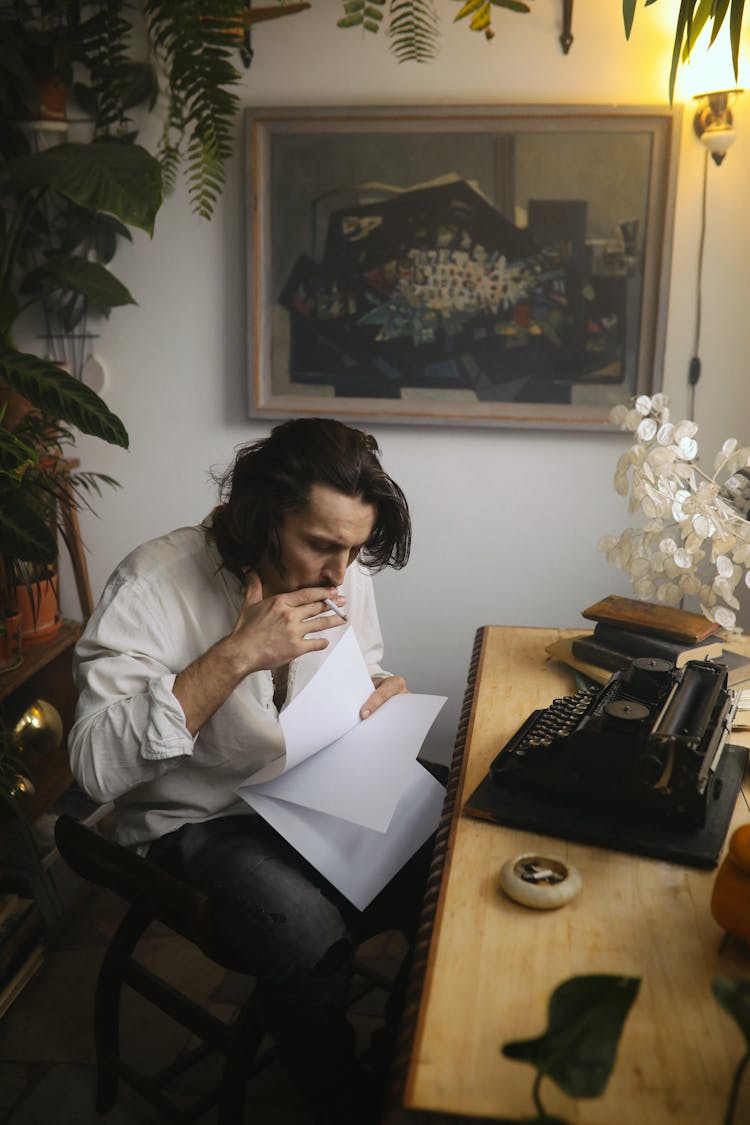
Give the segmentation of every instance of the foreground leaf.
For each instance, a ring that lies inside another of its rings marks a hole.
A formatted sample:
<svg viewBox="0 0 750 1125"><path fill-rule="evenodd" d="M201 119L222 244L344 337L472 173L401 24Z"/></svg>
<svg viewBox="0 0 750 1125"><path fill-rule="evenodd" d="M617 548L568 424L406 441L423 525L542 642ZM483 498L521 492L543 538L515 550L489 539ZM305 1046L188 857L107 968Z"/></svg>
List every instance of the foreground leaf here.
<svg viewBox="0 0 750 1125"><path fill-rule="evenodd" d="M719 977L712 982L712 988L718 1002L734 1019L743 1033L748 1049L750 1049L750 980L736 980L726 977Z"/></svg>
<svg viewBox="0 0 750 1125"><path fill-rule="evenodd" d="M638 978L602 974L573 977L557 987L550 998L548 1010L548 1029L544 1035L536 1039L512 1042L502 1045L502 1052L506 1057L531 1063L543 1074L551 1078L568 1095L579 1098L599 1096L605 1088L614 1065L617 1047L627 1014L638 993L640 982Z"/></svg>

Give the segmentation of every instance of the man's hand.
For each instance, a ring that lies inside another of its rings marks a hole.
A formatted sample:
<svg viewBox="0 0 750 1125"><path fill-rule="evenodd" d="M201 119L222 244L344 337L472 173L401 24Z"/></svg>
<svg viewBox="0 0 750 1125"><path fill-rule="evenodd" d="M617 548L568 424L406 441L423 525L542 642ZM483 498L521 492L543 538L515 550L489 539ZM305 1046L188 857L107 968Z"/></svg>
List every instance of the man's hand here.
<svg viewBox="0 0 750 1125"><path fill-rule="evenodd" d="M311 587L263 598L262 583L256 573L248 573L248 582L242 607L231 635L232 641L240 646L251 662L248 671L273 668L286 664L301 654L326 648L328 640L309 635L341 625L341 618L328 613L323 599L329 598L339 605L343 605L345 600L333 587Z"/></svg>
<svg viewBox="0 0 750 1125"><path fill-rule="evenodd" d="M301 653L324 649L329 643L324 637L308 636L338 626L342 622L334 613L321 616L328 608L322 600L327 597L342 606L346 600L329 587L307 588L264 598L261 581L256 574L250 574L242 606L232 632L215 644L177 675L172 691L183 709L188 729L194 736L224 702L242 679L251 672L283 666Z"/></svg>
<svg viewBox="0 0 750 1125"><path fill-rule="evenodd" d="M402 676L385 676L373 680L375 690L362 707L360 711L360 716L363 720L380 707L389 698L394 695L408 692L405 680Z"/></svg>

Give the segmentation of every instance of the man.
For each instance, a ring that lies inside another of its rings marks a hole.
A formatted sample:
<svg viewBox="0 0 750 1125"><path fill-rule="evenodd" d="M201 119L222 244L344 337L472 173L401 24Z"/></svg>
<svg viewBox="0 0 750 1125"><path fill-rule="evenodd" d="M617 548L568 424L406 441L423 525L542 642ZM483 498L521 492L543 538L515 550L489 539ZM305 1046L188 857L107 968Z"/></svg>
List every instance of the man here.
<svg viewBox="0 0 750 1125"><path fill-rule="evenodd" d="M241 449L221 484L220 503L201 526L180 529L137 548L114 572L76 650L76 677L81 696L69 742L73 772L81 785L97 801L115 800L118 840L146 852L149 858L209 894L227 955L257 977L265 1015L282 1059L320 1122L364 1121L372 1100L362 1094L362 1071L355 1059L352 1031L345 1019L346 987L357 942L381 929L398 928L413 937L431 847L422 848L363 913L356 910L236 796L236 788L247 776L284 754L279 712L325 658L326 632L342 624L325 599L343 609L357 637L374 684L361 712L363 719L406 685L381 667L382 642L369 571L406 565L412 532L406 497L380 465L374 438L331 419L297 419L275 427L269 437Z"/></svg>

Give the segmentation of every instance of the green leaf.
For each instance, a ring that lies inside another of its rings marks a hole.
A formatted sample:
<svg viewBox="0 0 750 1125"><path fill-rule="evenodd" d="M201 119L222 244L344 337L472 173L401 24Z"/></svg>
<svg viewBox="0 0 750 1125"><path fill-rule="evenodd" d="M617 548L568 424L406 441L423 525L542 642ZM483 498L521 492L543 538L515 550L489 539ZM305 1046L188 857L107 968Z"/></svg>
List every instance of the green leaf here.
<svg viewBox="0 0 750 1125"><path fill-rule="evenodd" d="M736 980L726 977L718 977L712 983L712 989L718 1002L734 1019L743 1033L748 1049L750 1049L750 980Z"/></svg>
<svg viewBox="0 0 750 1125"><path fill-rule="evenodd" d="M559 985L551 995L548 1010L548 1029L544 1035L536 1039L511 1042L502 1046L502 1052L506 1057L531 1063L543 1074L551 1078L568 1095L579 1098L599 1096L605 1088L614 1065L617 1047L627 1014L638 993L640 982L638 978L602 974L573 977Z"/></svg>
<svg viewBox="0 0 750 1125"><path fill-rule="evenodd" d="M688 19L696 0L681 0L675 33L669 80L669 100L672 105L677 72L682 54Z"/></svg>
<svg viewBox="0 0 750 1125"><path fill-rule="evenodd" d="M633 24L637 0L623 0L623 16L626 38L629 39Z"/></svg>
<svg viewBox="0 0 750 1125"><path fill-rule="evenodd" d="M154 220L162 201L161 174L158 162L144 149L136 145L108 141L93 144L63 143L46 150L15 158L5 166L5 172L11 184L24 188L50 188L83 207L112 214L124 222L153 234Z"/></svg>
<svg viewBox="0 0 750 1125"><path fill-rule="evenodd" d="M32 446L22 440L11 431L1 425L4 409L0 414L0 476L17 484L21 482L25 470L38 461L38 455Z"/></svg>
<svg viewBox="0 0 750 1125"><path fill-rule="evenodd" d="M29 400L33 406L51 417L73 425L83 432L98 437L107 442L124 448L128 448L128 434L120 419L112 413L101 398L88 387L51 362L29 354L22 353L6 347L0 349L0 378Z"/></svg>
<svg viewBox="0 0 750 1125"><path fill-rule="evenodd" d="M698 5L693 14L690 23L689 33L686 37L683 53L683 63L687 60L705 26L707 21L711 14L714 0L699 0Z"/></svg>
<svg viewBox="0 0 750 1125"><path fill-rule="evenodd" d="M46 261L41 270L46 290L67 289L84 296L101 311L107 312L113 308L136 303L129 291L106 267L98 263L74 256L55 256Z"/></svg>
<svg viewBox="0 0 750 1125"><path fill-rule="evenodd" d="M740 43L745 0L732 0L730 15L730 37L735 80L738 80Z"/></svg>
<svg viewBox="0 0 750 1125"><path fill-rule="evenodd" d="M36 511L33 504L25 494L23 485L15 486L0 479L0 553L13 558L21 558L31 563L50 563L55 561L58 556L58 547L56 539L47 520Z"/></svg>

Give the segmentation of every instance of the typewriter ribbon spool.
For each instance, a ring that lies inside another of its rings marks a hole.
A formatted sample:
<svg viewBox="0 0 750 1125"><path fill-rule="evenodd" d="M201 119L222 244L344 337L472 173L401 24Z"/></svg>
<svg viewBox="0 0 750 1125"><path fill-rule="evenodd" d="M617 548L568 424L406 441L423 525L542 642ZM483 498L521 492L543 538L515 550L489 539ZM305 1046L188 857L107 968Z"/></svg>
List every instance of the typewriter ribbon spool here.
<svg viewBox="0 0 750 1125"><path fill-rule="evenodd" d="M560 907L572 900L582 887L582 878L577 868L557 857L545 856L534 853L525 853L507 861L500 871L500 887L505 894L518 903L536 909L552 909Z"/></svg>

